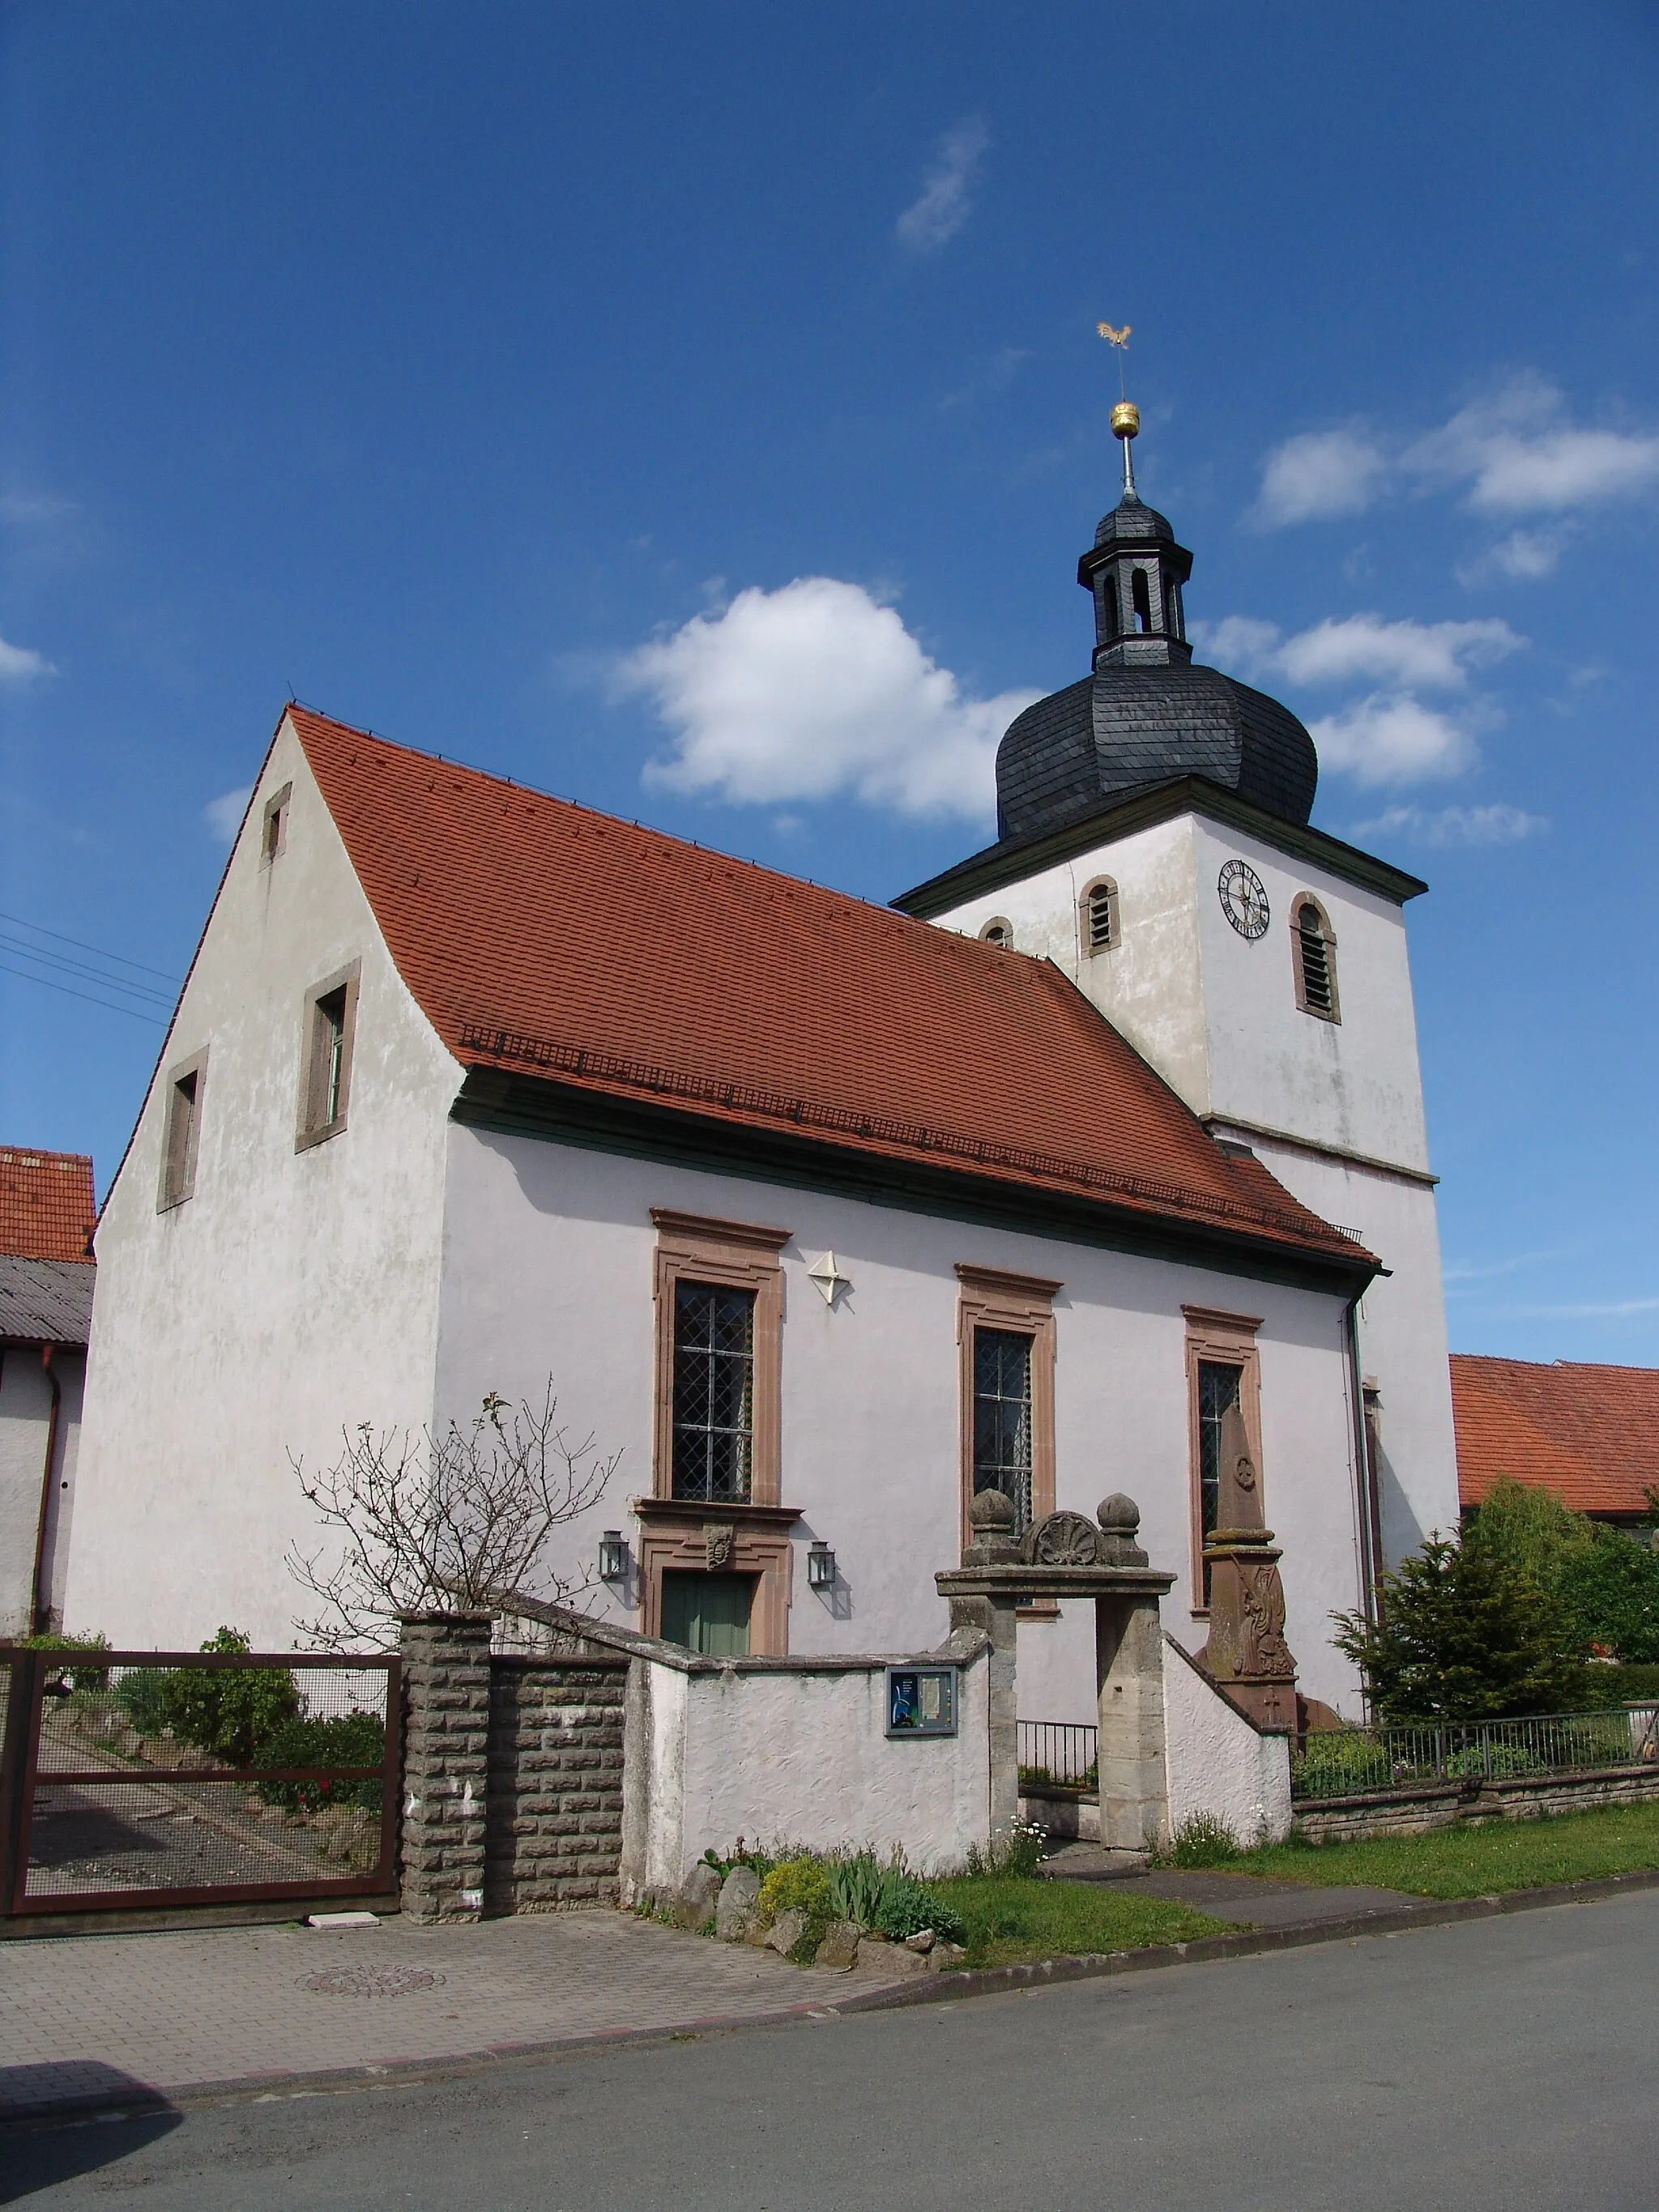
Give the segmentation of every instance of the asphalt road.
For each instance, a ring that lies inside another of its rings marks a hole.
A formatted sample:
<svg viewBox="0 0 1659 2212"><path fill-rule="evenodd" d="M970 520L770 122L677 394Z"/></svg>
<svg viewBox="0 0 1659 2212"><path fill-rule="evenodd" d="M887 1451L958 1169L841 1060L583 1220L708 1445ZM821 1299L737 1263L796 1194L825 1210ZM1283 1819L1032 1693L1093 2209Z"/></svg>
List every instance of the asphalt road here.
<svg viewBox="0 0 1659 2212"><path fill-rule="evenodd" d="M1659 2201L1659 2105L1654 2074L1659 1893L1618 1900L1048 1990L591 2054L452 2082L0 2134L0 2201L68 2208L137 2200L150 2212L381 2212L381 2208L479 2206L495 2212L962 2212L967 2206L1059 2212L1326 2212L1650 2210Z"/></svg>

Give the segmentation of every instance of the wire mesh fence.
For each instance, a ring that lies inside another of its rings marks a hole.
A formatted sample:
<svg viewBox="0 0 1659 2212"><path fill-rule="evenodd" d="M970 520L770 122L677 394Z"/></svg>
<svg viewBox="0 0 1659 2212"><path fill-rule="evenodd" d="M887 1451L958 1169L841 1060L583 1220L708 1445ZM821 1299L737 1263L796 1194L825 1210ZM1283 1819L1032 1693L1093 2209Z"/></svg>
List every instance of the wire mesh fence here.
<svg viewBox="0 0 1659 2212"><path fill-rule="evenodd" d="M1089 1791L1097 1790L1097 1729L1096 1725L1019 1721L1017 1724L1017 1759L1021 1786L1074 1789Z"/></svg>
<svg viewBox="0 0 1659 2212"><path fill-rule="evenodd" d="M1518 1779L1576 1770L1613 1768L1659 1761L1659 1708L1648 1705L1583 1713L1466 1723L1421 1723L1310 1733L1291 1764L1292 1797L1310 1800L1377 1793L1438 1783L1474 1784Z"/></svg>
<svg viewBox="0 0 1659 2212"><path fill-rule="evenodd" d="M24 1652L7 1659L9 1818L3 1905L13 1913L388 1892L393 1886L398 1770L398 1663L395 1657Z"/></svg>

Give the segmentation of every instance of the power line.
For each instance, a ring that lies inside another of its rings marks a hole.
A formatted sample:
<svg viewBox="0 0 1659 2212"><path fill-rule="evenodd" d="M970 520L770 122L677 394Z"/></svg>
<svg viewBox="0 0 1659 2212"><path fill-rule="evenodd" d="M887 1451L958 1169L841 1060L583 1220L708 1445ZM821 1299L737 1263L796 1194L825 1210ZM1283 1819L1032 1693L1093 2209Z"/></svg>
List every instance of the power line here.
<svg viewBox="0 0 1659 2212"><path fill-rule="evenodd" d="M170 1009L174 994L171 990L164 993L149 986L130 984L121 978L112 976L88 964L38 949L0 930L0 950L39 963L47 965L84 981L92 981L121 994Z"/></svg>
<svg viewBox="0 0 1659 2212"><path fill-rule="evenodd" d="M12 967L0 959L0 970L81 1000L165 1029L168 1024L158 1017L106 1000L96 998L91 994Z"/></svg>
<svg viewBox="0 0 1659 2212"><path fill-rule="evenodd" d="M94 953L99 957L157 976L176 987L178 979L174 975L115 954L86 942L51 930L22 918L0 912L0 921Z"/></svg>

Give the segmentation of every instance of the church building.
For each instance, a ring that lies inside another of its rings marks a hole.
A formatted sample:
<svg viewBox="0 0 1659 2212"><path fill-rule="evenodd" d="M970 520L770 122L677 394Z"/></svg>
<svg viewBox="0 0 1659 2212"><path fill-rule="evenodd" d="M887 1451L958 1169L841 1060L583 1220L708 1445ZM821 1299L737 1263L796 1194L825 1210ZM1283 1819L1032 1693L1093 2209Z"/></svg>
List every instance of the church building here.
<svg viewBox="0 0 1659 2212"><path fill-rule="evenodd" d="M568 1434L622 1457L598 1508L559 1532L557 1564L601 1618L715 1654L916 1651L947 1634L933 1574L959 1559L975 1492L1003 1490L1018 1525L1130 1492L1153 1564L1176 1573L1163 1624L1190 1652L1204 1646L1223 1419L1238 1408L1282 1562L1288 1640L1305 1693L1357 1712L1357 1681L1329 1641L1329 1614L1368 1605L1379 1567L1458 1515L1439 1267L1403 915L1419 881L1308 826L1318 765L1309 732L1282 705L1191 659L1182 605L1192 557L1133 489L1127 486L1079 567L1096 613L1092 672L1019 716L1000 746L997 842L883 908L401 747L291 703L278 721L96 1239L98 1277L67 1615L124 1644L189 1645L224 1620L280 1649L305 1607L283 1558L319 1540L293 1464L331 1464L347 1431L465 1425L489 1392L539 1403L550 1378ZM1086 1719L1096 1704L1090 1609L1034 1604L1020 1616L1020 1705L1030 1718Z"/></svg>

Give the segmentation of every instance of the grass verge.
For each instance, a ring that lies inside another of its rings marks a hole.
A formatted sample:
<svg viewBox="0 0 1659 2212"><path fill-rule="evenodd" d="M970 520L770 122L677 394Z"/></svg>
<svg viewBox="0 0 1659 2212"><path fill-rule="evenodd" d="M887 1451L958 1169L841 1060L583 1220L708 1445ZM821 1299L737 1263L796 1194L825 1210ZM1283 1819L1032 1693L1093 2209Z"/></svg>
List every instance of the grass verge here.
<svg viewBox="0 0 1659 2212"><path fill-rule="evenodd" d="M1167 1900L1126 1893L1109 1887L1010 1875L939 1881L928 1886L959 1912L965 1926L966 1967L1000 1966L1078 1954L1100 1954L1185 1941L1229 1932L1232 1925Z"/></svg>
<svg viewBox="0 0 1659 2212"><path fill-rule="evenodd" d="M1659 1868L1659 1802L1552 1818L1433 1831L1421 1836L1311 1844L1295 1841L1239 1855L1226 1863L1226 1870L1318 1886L1369 1885L1440 1899L1458 1899Z"/></svg>

